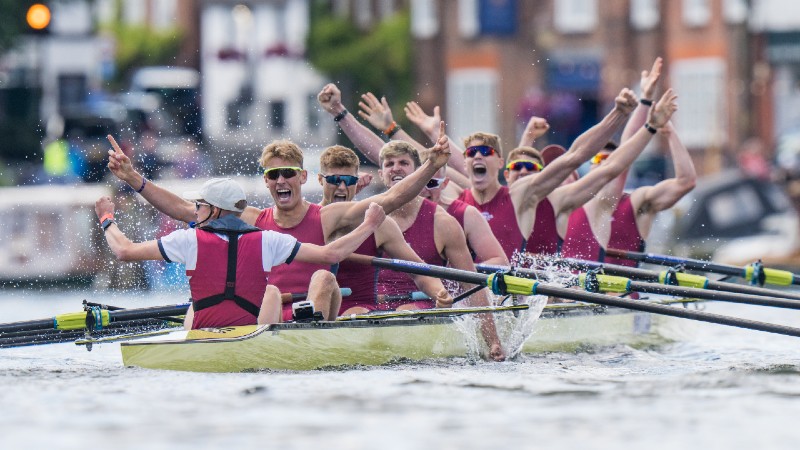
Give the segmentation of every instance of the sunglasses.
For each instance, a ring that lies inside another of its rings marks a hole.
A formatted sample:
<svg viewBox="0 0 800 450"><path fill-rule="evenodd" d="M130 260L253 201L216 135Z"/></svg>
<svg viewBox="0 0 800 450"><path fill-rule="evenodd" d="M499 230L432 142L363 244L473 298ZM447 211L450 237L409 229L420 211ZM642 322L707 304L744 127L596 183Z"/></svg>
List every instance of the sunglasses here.
<svg viewBox="0 0 800 450"><path fill-rule="evenodd" d="M303 169L299 167L276 167L274 168L266 169L264 172L269 180L277 180L281 176L286 179L292 178L296 176Z"/></svg>
<svg viewBox="0 0 800 450"><path fill-rule="evenodd" d="M353 186L357 184L359 180L359 176L345 175L322 175L327 183L332 185L339 186L343 181L346 186Z"/></svg>
<svg viewBox="0 0 800 450"><path fill-rule="evenodd" d="M542 170L543 166L539 162L526 160L515 160L506 165L506 169L513 171L521 171L523 168L530 172L538 172Z"/></svg>
<svg viewBox="0 0 800 450"><path fill-rule="evenodd" d="M610 156L610 153L598 153L591 159L591 163L594 164L599 164Z"/></svg>
<svg viewBox="0 0 800 450"><path fill-rule="evenodd" d="M202 205L203 206L207 206L211 209L212 205L208 203L199 201L195 201L195 210L198 212Z"/></svg>
<svg viewBox="0 0 800 450"><path fill-rule="evenodd" d="M464 153L465 156L470 158L475 157L477 153L481 153L484 157L487 157L496 154L496 150L493 147L485 145L475 146L467 147Z"/></svg>
<svg viewBox="0 0 800 450"><path fill-rule="evenodd" d="M439 188L445 180L445 176L441 178L431 178L428 182L425 187L426 189L431 190Z"/></svg>

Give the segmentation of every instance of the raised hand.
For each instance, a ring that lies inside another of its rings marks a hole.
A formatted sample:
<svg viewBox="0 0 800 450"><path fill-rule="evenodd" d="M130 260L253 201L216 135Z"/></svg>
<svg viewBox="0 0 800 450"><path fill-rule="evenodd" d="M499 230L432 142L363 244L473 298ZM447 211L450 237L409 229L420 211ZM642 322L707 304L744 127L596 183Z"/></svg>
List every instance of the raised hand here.
<svg viewBox="0 0 800 450"><path fill-rule="evenodd" d="M381 206L377 203L371 202L365 214L365 223L366 223L376 229L380 224L381 225L385 218L385 212Z"/></svg>
<svg viewBox="0 0 800 450"><path fill-rule="evenodd" d="M453 299L450 295L446 289L442 289L437 292L435 300L436 306L438 308L448 308L452 307L453 303Z"/></svg>
<svg viewBox="0 0 800 450"><path fill-rule="evenodd" d="M670 87L662 96L654 108L650 108L648 115L647 123L654 128L659 129L667 125L673 114L677 109L677 104L676 102L677 96Z"/></svg>
<svg viewBox="0 0 800 450"><path fill-rule="evenodd" d="M434 107L433 114L432 116L428 116L418 104L412 101L407 103L404 109L407 118L429 137L435 133L437 125L441 122L441 118L439 106Z"/></svg>
<svg viewBox="0 0 800 450"><path fill-rule="evenodd" d="M359 172L358 175L359 179L356 185L356 194L357 194L366 187L370 184L373 179L373 175L368 172Z"/></svg>
<svg viewBox="0 0 800 450"><path fill-rule="evenodd" d="M506 360L506 355L504 349L503 351L502 345L498 342L496 342L491 345L489 353L489 357L493 360L498 362Z"/></svg>
<svg viewBox="0 0 800 450"><path fill-rule="evenodd" d="M546 133L550 127L546 119L540 117L532 116L529 120L523 133L520 143L520 145L531 146L534 142L534 141Z"/></svg>
<svg viewBox="0 0 800 450"><path fill-rule="evenodd" d="M641 74L640 86L642 94L642 98L652 100L654 95L655 87L660 77L663 61L661 57L657 57L650 71L644 70Z"/></svg>
<svg viewBox="0 0 800 450"><path fill-rule="evenodd" d="M633 91L627 88L623 88L615 99L615 107L619 110L624 114L628 115L636 108L637 104L637 99Z"/></svg>
<svg viewBox="0 0 800 450"><path fill-rule="evenodd" d="M134 168L128 156L126 156L112 135L107 135L107 138L113 149L108 150L109 160L107 166L109 169L117 178L130 184L134 183L139 175Z"/></svg>
<svg viewBox="0 0 800 450"><path fill-rule="evenodd" d="M361 96L362 100L359 103L359 109L358 113L360 117L370 123L372 126L381 131L387 129L394 121L392 113L385 96L379 101L375 95L369 92Z"/></svg>
<svg viewBox="0 0 800 450"><path fill-rule="evenodd" d="M95 210L98 220L107 214L113 215L115 211L115 205L111 199L111 198L107 196L103 196L98 199L95 204Z"/></svg>
<svg viewBox="0 0 800 450"><path fill-rule="evenodd" d="M320 92L317 97L319 104L329 113L335 115L340 113L345 109L341 101L341 92L336 85L332 83L327 83Z"/></svg>
<svg viewBox="0 0 800 450"><path fill-rule="evenodd" d="M445 122L440 120L439 127L439 133L435 144L429 151L428 160L432 161L434 167L438 169L444 166L447 162L450 156L451 151L448 137L445 133Z"/></svg>

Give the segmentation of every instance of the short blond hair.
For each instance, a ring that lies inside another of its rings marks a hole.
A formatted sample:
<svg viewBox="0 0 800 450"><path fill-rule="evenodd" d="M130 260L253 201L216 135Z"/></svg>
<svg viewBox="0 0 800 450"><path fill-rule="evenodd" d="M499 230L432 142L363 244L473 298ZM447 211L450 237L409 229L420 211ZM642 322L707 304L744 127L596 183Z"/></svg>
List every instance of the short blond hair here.
<svg viewBox="0 0 800 450"><path fill-rule="evenodd" d="M501 146L501 141L499 136L495 134L483 132L477 132L468 136L463 140L465 148L469 146L470 142L474 140L483 142L483 144L487 145L495 149L499 156L502 158L503 154Z"/></svg>
<svg viewBox="0 0 800 450"><path fill-rule="evenodd" d="M508 157L509 161L512 161L527 158L535 159L538 163L543 164L543 159L540 152L536 149L532 147L526 146L521 146L514 149L510 152Z"/></svg>
<svg viewBox="0 0 800 450"><path fill-rule="evenodd" d="M357 172L360 164L359 159L355 152L349 148L339 145L335 145L327 148L320 156L320 169L325 172L331 169L347 169L354 168Z"/></svg>
<svg viewBox="0 0 800 450"><path fill-rule="evenodd" d="M393 140L384 145L380 151L379 162L382 167L385 158L398 157L406 155L411 157L414 163L414 167L417 168L422 165L419 153L413 145L405 141Z"/></svg>
<svg viewBox="0 0 800 450"><path fill-rule="evenodd" d="M297 165L299 167L303 168L303 153L301 148L296 144L288 140L275 140L263 148L259 161L261 167L267 167L267 166L272 158L279 158L290 162Z"/></svg>

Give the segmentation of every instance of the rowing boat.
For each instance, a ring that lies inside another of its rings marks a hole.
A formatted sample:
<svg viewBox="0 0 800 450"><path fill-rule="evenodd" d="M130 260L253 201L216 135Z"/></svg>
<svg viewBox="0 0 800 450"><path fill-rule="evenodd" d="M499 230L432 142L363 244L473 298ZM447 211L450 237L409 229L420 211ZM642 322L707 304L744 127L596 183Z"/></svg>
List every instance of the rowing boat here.
<svg viewBox="0 0 800 450"><path fill-rule="evenodd" d="M483 346L476 320L462 317L443 317L433 314L412 318L364 319L352 321L289 323L260 326L246 326L173 332L121 343L122 361L127 366L160 369L207 372L235 372L259 370L309 370L332 367L383 365L397 361L417 361L434 358L477 357ZM499 313L495 315L500 337L509 354L557 351L573 351L582 347L624 344L635 346L660 344L672 339L675 319L660 315L581 303L545 305L541 297L528 311ZM646 301L661 304L686 304L695 300L660 299Z"/></svg>

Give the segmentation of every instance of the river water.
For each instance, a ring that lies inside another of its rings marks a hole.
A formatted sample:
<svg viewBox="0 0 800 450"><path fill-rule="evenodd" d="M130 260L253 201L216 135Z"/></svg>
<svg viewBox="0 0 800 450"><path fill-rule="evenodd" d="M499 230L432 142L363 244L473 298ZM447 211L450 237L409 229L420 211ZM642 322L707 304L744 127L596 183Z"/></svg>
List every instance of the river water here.
<svg viewBox="0 0 800 450"><path fill-rule="evenodd" d="M172 372L122 367L118 344L104 344L89 352L70 343L0 350L0 449L33 448L81 449L98 446L119 449L243 448L438 449L526 448L573 449L638 448L658 449L691 448L718 449L796 448L800 433L795 422L800 413L800 343L799 339L696 322L685 322L686 336L678 342L647 349L635 349L625 346L592 349L588 352L523 355L507 363L455 360L344 370L218 374ZM186 296L179 293L155 295L148 292L48 292L0 290L0 322L42 318L81 309L82 298L127 307L180 303ZM799 312L719 303L707 305L708 311L800 327Z"/></svg>

